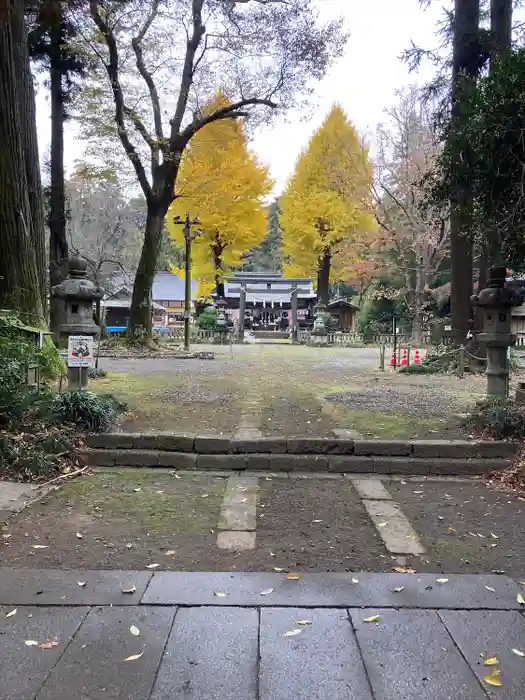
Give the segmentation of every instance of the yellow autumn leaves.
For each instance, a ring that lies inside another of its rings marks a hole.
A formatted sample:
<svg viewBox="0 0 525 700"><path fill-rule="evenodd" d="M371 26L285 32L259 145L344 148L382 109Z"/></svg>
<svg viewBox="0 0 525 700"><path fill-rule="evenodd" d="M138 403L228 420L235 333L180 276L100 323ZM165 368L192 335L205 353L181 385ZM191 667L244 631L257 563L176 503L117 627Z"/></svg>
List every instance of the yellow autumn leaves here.
<svg viewBox="0 0 525 700"><path fill-rule="evenodd" d="M169 209L166 219L166 227L171 237L178 246L184 247L183 227L172 222L175 215L184 218L187 212L199 218L202 234L194 241L192 249L193 276L200 284L199 296L205 296L211 292L217 280L240 265L244 254L261 243L267 235L267 223L265 198L271 191L273 184L269 176L267 168L260 164L249 148L242 121L233 119L222 119L202 127L192 139L183 157L175 191L175 199ZM222 90L204 111L210 113L230 104Z"/></svg>
<svg viewBox="0 0 525 700"><path fill-rule="evenodd" d="M283 233L283 249L290 263L289 273L317 276L329 258L329 269L325 271L325 285L336 280L351 276L351 268L362 259L377 230L371 194L373 172L368 155L368 149L361 143L358 133L340 106L334 105L330 113L298 159L294 173L279 203L282 214L280 220Z"/></svg>

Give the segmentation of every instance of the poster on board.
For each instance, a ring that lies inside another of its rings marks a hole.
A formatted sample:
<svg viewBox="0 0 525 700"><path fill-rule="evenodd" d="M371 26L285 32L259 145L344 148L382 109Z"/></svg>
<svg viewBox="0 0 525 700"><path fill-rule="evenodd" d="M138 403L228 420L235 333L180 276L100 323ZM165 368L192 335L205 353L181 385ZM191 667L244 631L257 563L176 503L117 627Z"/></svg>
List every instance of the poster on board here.
<svg viewBox="0 0 525 700"><path fill-rule="evenodd" d="M69 336L68 343L68 367L93 367L94 345L94 340L92 336Z"/></svg>

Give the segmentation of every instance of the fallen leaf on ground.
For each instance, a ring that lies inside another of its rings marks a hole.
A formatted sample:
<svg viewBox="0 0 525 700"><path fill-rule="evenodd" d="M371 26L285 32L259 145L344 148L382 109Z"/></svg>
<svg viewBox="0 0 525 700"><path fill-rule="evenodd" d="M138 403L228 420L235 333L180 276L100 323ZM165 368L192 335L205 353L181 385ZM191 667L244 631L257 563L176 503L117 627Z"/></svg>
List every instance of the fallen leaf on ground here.
<svg viewBox="0 0 525 700"><path fill-rule="evenodd" d="M130 628L130 633L134 636L138 636L140 635L140 631L139 630L135 625L131 625Z"/></svg>
<svg viewBox="0 0 525 700"><path fill-rule="evenodd" d="M147 567L145 568L150 569L154 569L159 567L159 564L157 563L153 563L145 566Z"/></svg>
<svg viewBox="0 0 525 700"><path fill-rule="evenodd" d="M217 597L225 597L228 595L224 592L220 591L217 591L213 594Z"/></svg>
<svg viewBox="0 0 525 700"><path fill-rule="evenodd" d="M316 519L311 522L315 523L321 523L324 521L321 519Z"/></svg>
<svg viewBox="0 0 525 700"><path fill-rule="evenodd" d="M127 549L130 550L133 548L133 543L130 542L126 544Z"/></svg>
<svg viewBox="0 0 525 700"><path fill-rule="evenodd" d="M179 475L175 473L173 473L172 476L177 479L181 479L180 475Z"/></svg>
<svg viewBox="0 0 525 700"><path fill-rule="evenodd" d="M351 580L353 584L358 584L359 582L360 581L356 578L354 576Z"/></svg>
<svg viewBox="0 0 525 700"><path fill-rule="evenodd" d="M275 572L280 572L284 571L284 569L280 567L273 567Z"/></svg>
<svg viewBox="0 0 525 700"><path fill-rule="evenodd" d="M520 650L516 648L513 648L512 651L515 654L521 657L525 657L525 652Z"/></svg>
<svg viewBox="0 0 525 700"><path fill-rule="evenodd" d="M127 662L129 661L133 661L138 659L141 658L144 653L145 652L141 652L141 653L133 655L126 657L123 661Z"/></svg>
<svg viewBox="0 0 525 700"><path fill-rule="evenodd" d="M497 668L492 670L491 674L483 677L484 682L490 685L498 687L502 687L502 683L500 677L500 672Z"/></svg>
<svg viewBox="0 0 525 700"><path fill-rule="evenodd" d="M36 549L41 549L48 548L48 546L47 545L35 544L31 546L33 547L31 548Z"/></svg>
<svg viewBox="0 0 525 700"><path fill-rule="evenodd" d="M59 645L59 641L57 637L54 637L54 638L37 646L41 649L50 649L55 647Z"/></svg>
<svg viewBox="0 0 525 700"><path fill-rule="evenodd" d="M156 490L155 493L160 495L161 494L165 493L164 492L164 490Z"/></svg>
<svg viewBox="0 0 525 700"><path fill-rule="evenodd" d="M495 589L491 587L486 585L485 587L486 589L487 590L491 592L495 592Z"/></svg>
<svg viewBox="0 0 525 700"><path fill-rule="evenodd" d="M392 591L398 593L403 591L405 587L404 586L400 586L392 589Z"/></svg>
<svg viewBox="0 0 525 700"><path fill-rule="evenodd" d="M141 490L141 488L139 487L135 488L132 490L135 492L140 492Z"/></svg>
<svg viewBox="0 0 525 700"><path fill-rule="evenodd" d="M165 553L166 556L171 556L175 554L177 552L174 550L167 550Z"/></svg>
<svg viewBox="0 0 525 700"><path fill-rule="evenodd" d="M77 585L80 587L85 587L86 585L86 581L77 581Z"/></svg>
<svg viewBox="0 0 525 700"><path fill-rule="evenodd" d="M495 539L499 539L499 536L498 536L491 532L490 535L491 533L491 537Z"/></svg>
<svg viewBox="0 0 525 700"><path fill-rule="evenodd" d="M491 657L484 660L484 665L487 666L494 666L499 664L499 662L497 658L495 657Z"/></svg>
<svg viewBox="0 0 525 700"><path fill-rule="evenodd" d="M285 638L286 637L290 637L295 636L301 633L302 631L302 629L294 629L284 633Z"/></svg>
<svg viewBox="0 0 525 700"><path fill-rule="evenodd" d="M273 557L277 556L276 555L275 553L271 552L269 552L269 555Z"/></svg>
<svg viewBox="0 0 525 700"><path fill-rule="evenodd" d="M411 568L407 567L393 567L393 569L392 570L398 573L407 573L411 574L415 573L415 570Z"/></svg>
<svg viewBox="0 0 525 700"><path fill-rule="evenodd" d="M413 491L413 493L419 495L419 494L423 494L423 491L419 491L420 490L416 491Z"/></svg>
<svg viewBox="0 0 525 700"><path fill-rule="evenodd" d="M294 573L288 573L287 575L287 579L290 580L297 580L300 578L299 575L298 575Z"/></svg>
<svg viewBox="0 0 525 700"><path fill-rule="evenodd" d="M207 493L203 494L202 493L201 498L206 498L210 495Z"/></svg>
<svg viewBox="0 0 525 700"><path fill-rule="evenodd" d="M272 588L268 588L270 589L266 589L260 592L260 595L265 596L269 595L275 590Z"/></svg>
<svg viewBox="0 0 525 700"><path fill-rule="evenodd" d="M380 620L380 616L379 615L375 615L363 619L363 622L368 623L377 622Z"/></svg>
<svg viewBox="0 0 525 700"><path fill-rule="evenodd" d="M518 582L522 585L525 585L525 581L520 581Z"/></svg>
<svg viewBox="0 0 525 700"><path fill-rule="evenodd" d="M38 646L38 642L34 640L25 640L24 644L27 646Z"/></svg>
<svg viewBox="0 0 525 700"><path fill-rule="evenodd" d="M14 609L8 613L7 613L5 617L8 618L12 617L17 613L17 609L16 608Z"/></svg>
<svg viewBox="0 0 525 700"><path fill-rule="evenodd" d="M302 619L304 620L297 620L294 622L298 625L303 626L311 625L312 624L312 620L306 619Z"/></svg>
<svg viewBox="0 0 525 700"><path fill-rule="evenodd" d="M522 605L525 605L525 599L521 593L518 593L517 596L517 602Z"/></svg>
<svg viewBox="0 0 525 700"><path fill-rule="evenodd" d="M83 539L83 535L79 532L78 533L77 531L76 536L78 539Z"/></svg>
<svg viewBox="0 0 525 700"><path fill-rule="evenodd" d="M435 580L437 581L435 582L442 584L446 583L450 579L446 578L440 578Z"/></svg>
<svg viewBox="0 0 525 700"><path fill-rule="evenodd" d="M9 533L4 533L3 535L2 533L2 538L5 539L9 539L12 535Z"/></svg>
<svg viewBox="0 0 525 700"><path fill-rule="evenodd" d="M122 594L132 594L136 592L136 586L133 584L132 586L126 589L122 589Z"/></svg>
<svg viewBox="0 0 525 700"><path fill-rule="evenodd" d="M458 531L454 528L449 526L448 529L448 531L452 532L456 532Z"/></svg>
<svg viewBox="0 0 525 700"><path fill-rule="evenodd" d="M388 522L380 522L382 523L378 523L377 526L380 529L386 527L388 524Z"/></svg>

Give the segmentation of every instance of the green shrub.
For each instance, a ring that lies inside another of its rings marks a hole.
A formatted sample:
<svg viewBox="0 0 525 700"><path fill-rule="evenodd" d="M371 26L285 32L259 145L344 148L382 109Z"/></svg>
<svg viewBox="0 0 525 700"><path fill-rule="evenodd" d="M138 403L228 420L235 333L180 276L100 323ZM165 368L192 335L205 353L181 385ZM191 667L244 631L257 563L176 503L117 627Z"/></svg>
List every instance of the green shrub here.
<svg viewBox="0 0 525 700"><path fill-rule="evenodd" d="M198 318L197 323L199 329L204 330L216 330L217 324L217 309L213 306L209 306L204 309L202 314Z"/></svg>
<svg viewBox="0 0 525 700"><path fill-rule="evenodd" d="M115 422L120 414L126 409L126 405L111 395L100 395L87 391L69 391L56 396L53 403L53 413L55 420L67 424L74 424L79 428L95 432L103 432L109 429Z"/></svg>
<svg viewBox="0 0 525 700"><path fill-rule="evenodd" d="M466 424L478 432L487 434L497 439L510 438L518 439L525 438L525 405L517 404L513 399L499 398L492 398L486 400L479 404L476 411L471 414L466 420Z"/></svg>
<svg viewBox="0 0 525 700"><path fill-rule="evenodd" d="M422 374L432 374L437 373L441 370L437 366L431 363L424 363L418 364L414 364L401 366L398 371L399 373Z"/></svg>
<svg viewBox="0 0 525 700"><path fill-rule="evenodd" d="M107 374L106 370L102 369L103 368L90 367L88 373L89 379L94 379L94 380L102 378L106 378Z"/></svg>

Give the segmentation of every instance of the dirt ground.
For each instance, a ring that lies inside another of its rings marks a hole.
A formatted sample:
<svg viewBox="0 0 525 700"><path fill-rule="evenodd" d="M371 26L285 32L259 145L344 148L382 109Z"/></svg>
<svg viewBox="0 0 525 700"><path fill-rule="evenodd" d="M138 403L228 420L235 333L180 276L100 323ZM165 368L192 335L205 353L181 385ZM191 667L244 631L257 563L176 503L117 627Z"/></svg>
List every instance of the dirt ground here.
<svg viewBox="0 0 525 700"><path fill-rule="evenodd" d="M421 564L413 566L419 571L432 571L466 573L487 573L503 571L512 576L522 576L525 572L525 539L523 535L525 519L525 498L491 486L482 481L464 483L421 480L422 481L393 482L387 485L393 499L397 501L419 535L428 551L422 558Z"/></svg>
<svg viewBox="0 0 525 700"><path fill-rule="evenodd" d="M63 485L9 520L0 535L0 560L3 566L37 568L146 569L198 571L306 571L315 572L390 571L398 562L388 553L349 480L340 479L260 477L258 486L256 549L238 553L217 549L217 526L227 478L197 474L125 470L96 473ZM413 525L429 553L407 561L417 572L474 573L501 571L520 577L525 575L525 541L523 534L525 499L479 482L411 480L386 482L386 486Z"/></svg>
<svg viewBox="0 0 525 700"><path fill-rule="evenodd" d="M482 376L459 378L445 375L409 375L378 371L379 355L376 348L315 348L277 344L266 344L216 348L218 354L215 360L140 359L128 360L102 360L100 365L110 373L107 378L91 382L95 391L111 392L128 402L129 412L122 420L121 429L125 431L161 431L234 434L240 425L259 430L265 435L305 436L312 435L329 437L341 429L356 437L377 438L465 438L460 416L469 410L485 391L486 379Z"/></svg>

